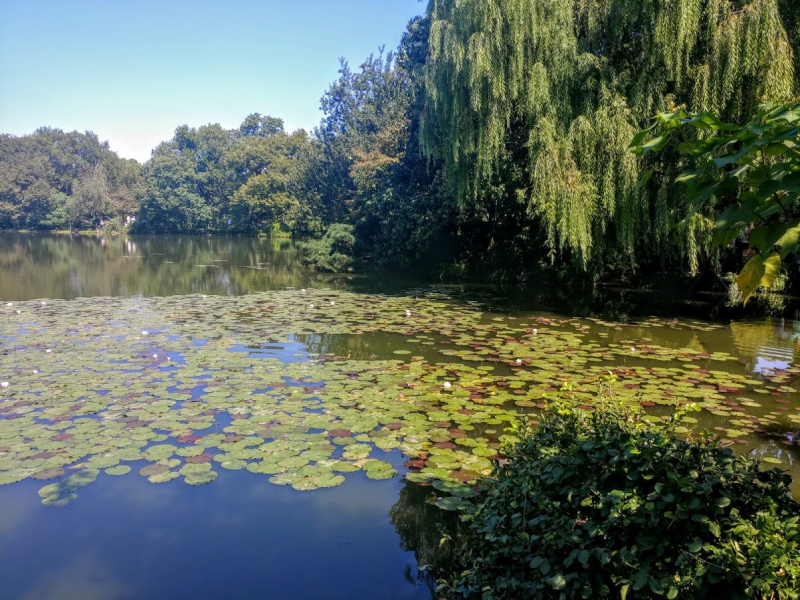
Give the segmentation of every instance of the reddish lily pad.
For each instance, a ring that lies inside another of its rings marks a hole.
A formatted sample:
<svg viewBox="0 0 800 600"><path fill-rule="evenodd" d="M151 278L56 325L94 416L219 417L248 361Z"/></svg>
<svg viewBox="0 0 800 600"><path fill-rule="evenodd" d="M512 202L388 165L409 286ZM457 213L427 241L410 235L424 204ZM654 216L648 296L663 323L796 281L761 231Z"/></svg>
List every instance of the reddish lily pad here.
<svg viewBox="0 0 800 600"><path fill-rule="evenodd" d="M208 453L205 453L195 456L186 457L185 460L187 463L194 464L208 463L213 459L213 455Z"/></svg>

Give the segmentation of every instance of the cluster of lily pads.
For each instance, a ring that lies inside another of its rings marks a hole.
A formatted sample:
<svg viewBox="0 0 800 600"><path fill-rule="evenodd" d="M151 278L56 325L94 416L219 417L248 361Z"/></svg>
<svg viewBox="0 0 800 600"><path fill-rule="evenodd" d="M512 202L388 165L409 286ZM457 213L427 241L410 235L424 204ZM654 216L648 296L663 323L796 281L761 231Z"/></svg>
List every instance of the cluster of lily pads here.
<svg viewBox="0 0 800 600"><path fill-rule="evenodd" d="M609 372L617 381L613 391L619 400L642 409L654 420L663 419L674 405L693 401L705 409L704 425L715 427L730 443L745 443L748 435L785 422L800 423L786 396L795 390L785 385L800 371L795 366L763 377L745 373L732 354L706 350L698 337L717 325L649 319L631 326L597 320L491 314L434 292L405 296L370 295L328 290L290 290L235 297L194 295L141 299L102 298L12 303L0 308L0 485L29 479L54 481L39 490L44 505L62 505L76 499L78 487L94 482L101 473L120 477L133 469L156 485L180 478L190 486L214 482L220 470L245 470L302 491L341 485L349 473L362 471L370 479L388 479L399 475L390 453L399 449L406 457L406 478L450 494L436 502L443 508L454 509L475 492L474 482L489 473L504 441L512 439L507 428L521 418L530 419L552 399L568 399L591 409ZM659 327L686 333L687 347L670 347L653 341ZM304 351L291 353L301 343Z"/></svg>

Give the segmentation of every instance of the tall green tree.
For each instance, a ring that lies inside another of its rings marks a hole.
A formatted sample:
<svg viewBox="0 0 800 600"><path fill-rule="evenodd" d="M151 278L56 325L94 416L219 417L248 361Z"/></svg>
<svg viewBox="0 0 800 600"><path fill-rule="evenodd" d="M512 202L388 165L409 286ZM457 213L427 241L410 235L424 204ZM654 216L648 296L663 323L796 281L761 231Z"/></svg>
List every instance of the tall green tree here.
<svg viewBox="0 0 800 600"><path fill-rule="evenodd" d="M698 110L713 110L725 119L738 119L754 110L762 100L787 100L798 90L792 41L797 39L798 13L792 2L773 0L432 0L427 10L431 25L425 71L425 100L421 120L422 145L427 157L444 161L449 185L460 206L461 219L481 233L474 240L485 251L523 262L545 249L552 261L564 260L597 273L613 260L632 266L651 255L673 263L679 257L696 264L696 231L708 226L700 221L678 234L672 226L683 207L673 199L671 177L657 177L638 187L641 166L627 150L630 139L655 112L681 103Z"/></svg>
<svg viewBox="0 0 800 600"><path fill-rule="evenodd" d="M231 196L234 190L230 176L224 168L224 157L235 145L240 136L237 130L226 130L218 124L212 124L193 129L184 124L177 128L172 139L159 145L153 152L153 157L144 165L143 174L145 182L139 193L142 207L140 217L141 226L152 231L184 231L219 227Z"/></svg>
<svg viewBox="0 0 800 600"><path fill-rule="evenodd" d="M109 191L109 183L102 165L98 164L87 173L76 181L71 198L67 202L65 208L70 222L79 223L84 220L91 222L111 212L111 203Z"/></svg>
<svg viewBox="0 0 800 600"><path fill-rule="evenodd" d="M174 152L168 143L160 145L154 152L153 157L144 165L143 172L144 183L139 190L140 210L138 216L138 226L144 230L158 232L190 232L207 228L212 222L213 214L211 208L201 195L199 185L196 177L194 157L182 152Z"/></svg>
<svg viewBox="0 0 800 600"><path fill-rule="evenodd" d="M446 197L438 161L426 161L419 149L419 118L422 108L423 74L430 20L420 16L409 23L397 51L371 56L354 71L343 59L339 79L331 85L321 101L325 117L315 133L318 141L317 166L311 173L317 173L321 202L328 221L351 222L362 246L378 262L409 265L426 255L453 222L451 204Z"/></svg>
<svg viewBox="0 0 800 600"><path fill-rule="evenodd" d="M241 135L246 137L250 136L269 137L284 132L284 124L282 119L269 116L263 116L258 113L254 113L247 116L239 128Z"/></svg>
<svg viewBox="0 0 800 600"><path fill-rule="evenodd" d="M46 229L66 227L70 220L66 206L91 205L91 209L85 212L94 218L114 216L137 210L133 191L139 183L140 165L135 161L121 159L93 133L66 132L51 128L40 128L31 135L23 136L0 135L0 227ZM84 214L79 210L74 213L76 220Z"/></svg>
<svg viewBox="0 0 800 600"><path fill-rule="evenodd" d="M309 191L306 182L312 143L305 131L300 130L288 135L282 131L266 137L245 138L227 157L227 168L234 176L234 181L239 185L232 197L230 208L233 229L244 231L266 231L274 224L282 225L286 230L305 230L313 226L315 207L315 195Z"/></svg>

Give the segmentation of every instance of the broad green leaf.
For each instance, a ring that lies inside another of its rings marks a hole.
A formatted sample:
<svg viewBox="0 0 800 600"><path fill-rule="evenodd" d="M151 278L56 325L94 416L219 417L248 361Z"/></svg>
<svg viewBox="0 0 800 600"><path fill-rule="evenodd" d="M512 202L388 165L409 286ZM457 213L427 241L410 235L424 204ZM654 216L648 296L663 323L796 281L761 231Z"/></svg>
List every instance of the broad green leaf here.
<svg viewBox="0 0 800 600"><path fill-rule="evenodd" d="M729 228L731 229L717 230L715 231L712 238L712 242L715 246L726 247L741 234L741 230L737 228Z"/></svg>
<svg viewBox="0 0 800 600"><path fill-rule="evenodd" d="M771 251L769 254L760 254L752 257L742 270L737 278L736 282L742 292L743 297L743 301L745 305L754 292L760 287L770 288L778 274L781 262L780 255Z"/></svg>
<svg viewBox="0 0 800 600"><path fill-rule="evenodd" d="M652 151L658 151L664 148L669 141L670 137L668 134L666 134L653 138L640 146L642 155Z"/></svg>
<svg viewBox="0 0 800 600"><path fill-rule="evenodd" d="M696 205L700 206L715 195L722 185L723 181L717 181L715 182L705 182L698 185L687 191L687 200L690 205Z"/></svg>
<svg viewBox="0 0 800 600"><path fill-rule="evenodd" d="M637 189L641 189L645 186L652 176L654 172L654 168L650 168L645 172L640 180L637 185Z"/></svg>
<svg viewBox="0 0 800 600"><path fill-rule="evenodd" d="M697 177L707 172L705 168L698 168L696 169L686 170L680 173L680 174L675 180L676 183L686 183L694 181Z"/></svg>
<svg viewBox="0 0 800 600"><path fill-rule="evenodd" d="M775 180L771 179L762 184L758 189L758 193L764 197L768 197L780 192L788 192L794 194L800 193L800 173L792 173L779 180Z"/></svg>
<svg viewBox="0 0 800 600"><path fill-rule="evenodd" d="M651 129L644 129L637 133L634 137L629 146L629 148L633 148L639 146L650 133Z"/></svg>
<svg viewBox="0 0 800 600"><path fill-rule="evenodd" d="M554 590L559 590L563 589L566 585L566 580L563 575L559 573L550 579L549 583Z"/></svg>
<svg viewBox="0 0 800 600"><path fill-rule="evenodd" d="M771 224L755 228L749 233L750 248L756 248L764 252L768 252L786 232L787 228L787 223L777 222Z"/></svg>
<svg viewBox="0 0 800 600"><path fill-rule="evenodd" d="M800 219L796 219L789 223L786 230L778 239L774 241L773 246L779 246L781 259L782 260L791 253L796 251L800 237Z"/></svg>
<svg viewBox="0 0 800 600"><path fill-rule="evenodd" d="M753 150L754 145L751 144L740 149L738 152L715 159L713 161L717 168L721 169L727 165L736 163Z"/></svg>
<svg viewBox="0 0 800 600"><path fill-rule="evenodd" d="M759 201L755 198L750 198L740 203L736 203L730 206L719 215L715 224L716 229L726 229L740 223L750 223L759 218L753 212L759 208Z"/></svg>

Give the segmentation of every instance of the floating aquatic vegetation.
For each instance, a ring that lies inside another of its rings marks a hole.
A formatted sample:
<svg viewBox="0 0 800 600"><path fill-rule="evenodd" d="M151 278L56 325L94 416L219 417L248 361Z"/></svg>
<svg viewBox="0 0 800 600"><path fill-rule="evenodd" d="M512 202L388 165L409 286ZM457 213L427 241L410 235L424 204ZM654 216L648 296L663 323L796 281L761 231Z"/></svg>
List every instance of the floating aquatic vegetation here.
<svg viewBox="0 0 800 600"><path fill-rule="evenodd" d="M611 391L620 401L646 411L650 420L661 421L677 403L696 402L725 439L740 444L759 429L787 421L800 424L800 416L784 405L796 390L788 385L800 372L795 366L756 375L744 372L734 356L706 348L703 335L720 327L704 323L649 319L633 324L536 316L518 317L483 313L478 305L453 303L441 292L403 296L364 295L326 290L304 290L225 297L179 296L145 299L92 298L69 301L23 302L12 308L0 307L0 378L5 385L0 388L0 485L31 479L56 481L42 488L43 504L62 505L77 498L76 488L94 482L100 473L123 476L133 469L154 484L181 478L190 486L211 483L220 469L246 472L304 491L340 485L359 471L376 480L397 477L398 469L380 457L397 450L407 456L408 478L463 499L474 492L470 485L489 473L504 441L512 440L508 427L520 418L535 419L536 412L554 399L570 399L590 409L610 373L617 382ZM659 327L678 331L681 343L654 342Z"/></svg>

